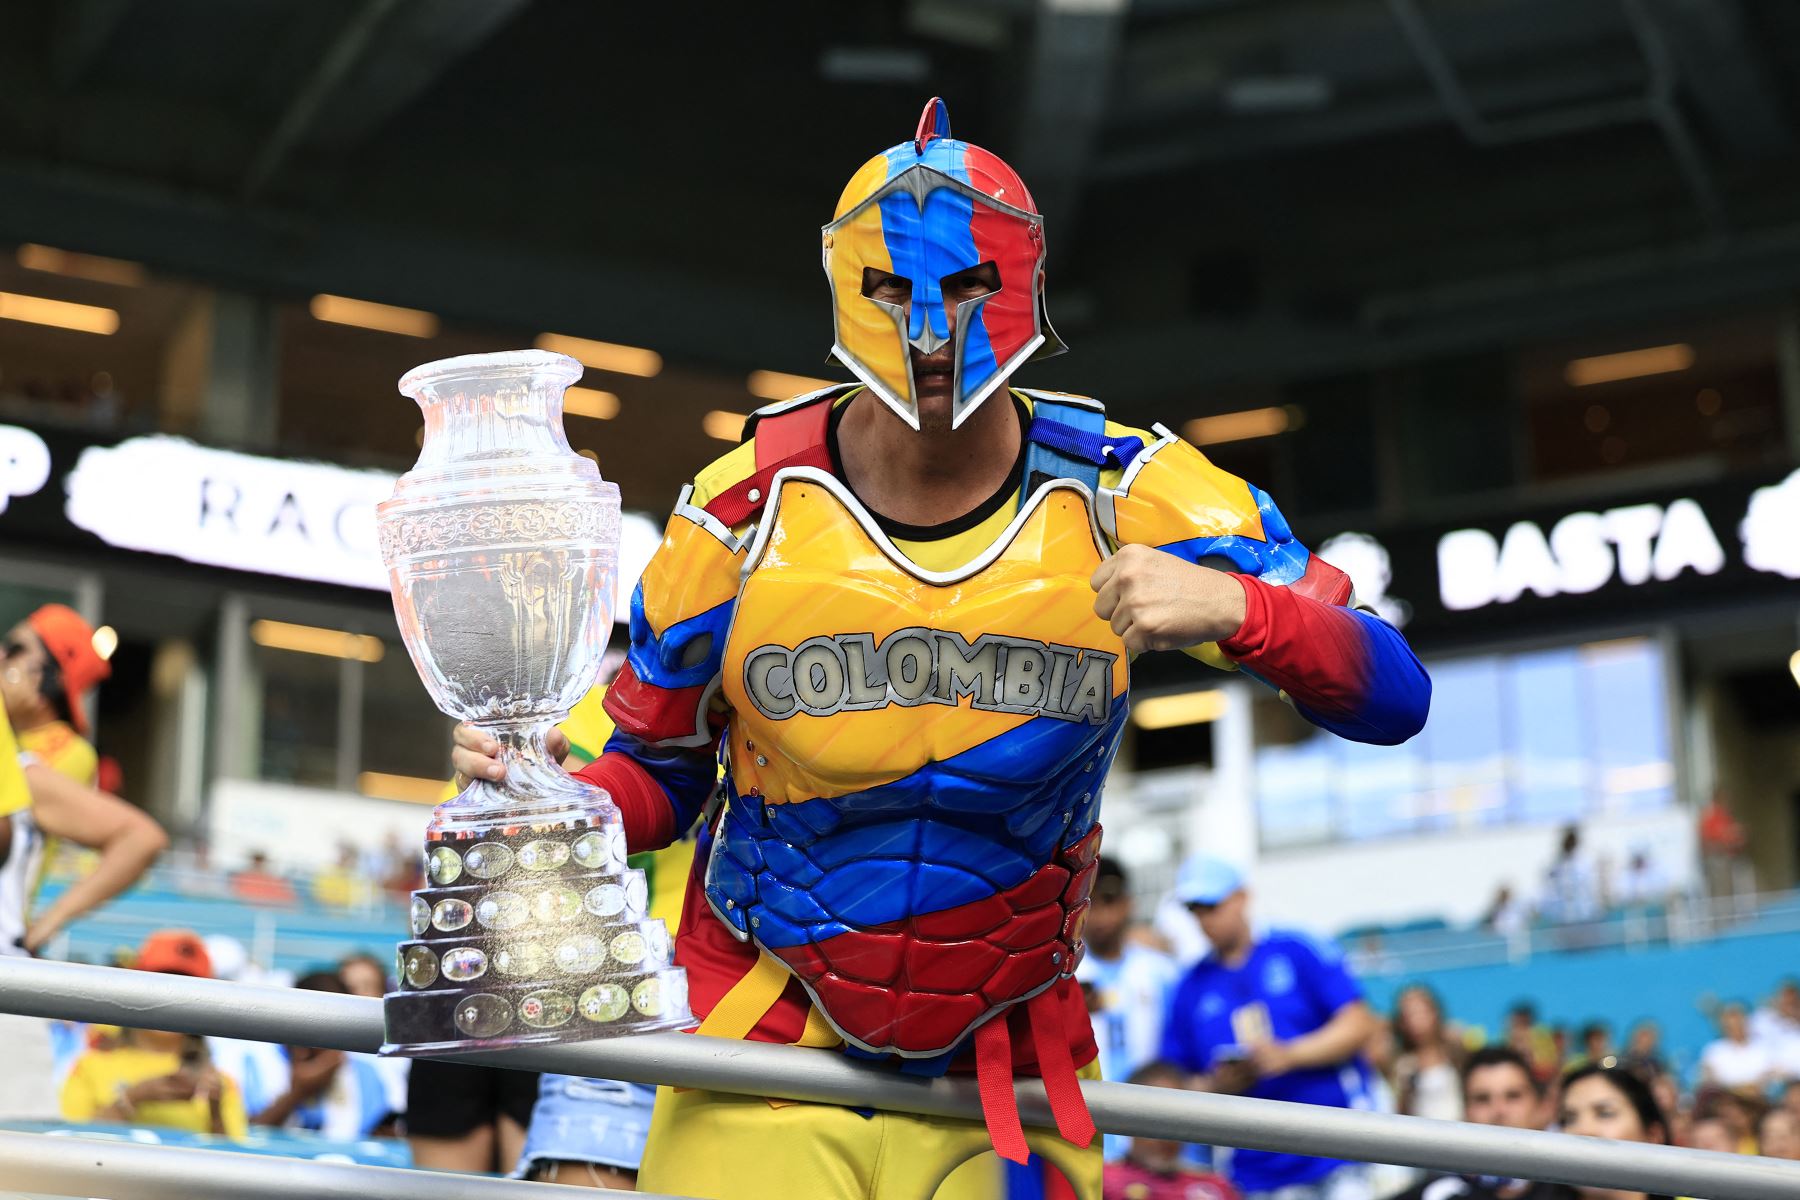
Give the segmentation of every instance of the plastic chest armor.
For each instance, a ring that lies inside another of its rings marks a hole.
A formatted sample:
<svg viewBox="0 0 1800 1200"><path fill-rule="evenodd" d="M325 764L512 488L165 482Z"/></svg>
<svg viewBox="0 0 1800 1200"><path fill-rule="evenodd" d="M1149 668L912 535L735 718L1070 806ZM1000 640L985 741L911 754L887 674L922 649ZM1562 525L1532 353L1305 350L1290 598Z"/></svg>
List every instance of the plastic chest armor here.
<svg viewBox="0 0 1800 1200"><path fill-rule="evenodd" d="M1040 993L1076 967L1100 837L1099 788L1118 746L1126 709L1128 659L1119 638L1095 614L1087 581L1104 555L1088 491L1067 479L1041 487L984 557L954 573L935 575L906 560L836 479L804 467L780 474L750 554L723 659L723 688L734 712L727 755L727 806L715 834L706 876L706 896L719 919L791 968L838 1033L864 1050L924 1058L950 1051L990 1015Z"/></svg>

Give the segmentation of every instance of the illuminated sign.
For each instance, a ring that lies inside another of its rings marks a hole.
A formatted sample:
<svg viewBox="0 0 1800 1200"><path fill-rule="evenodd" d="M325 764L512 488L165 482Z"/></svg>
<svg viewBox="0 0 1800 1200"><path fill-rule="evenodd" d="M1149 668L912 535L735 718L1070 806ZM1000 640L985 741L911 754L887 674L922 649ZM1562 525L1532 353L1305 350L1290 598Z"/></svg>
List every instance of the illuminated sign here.
<svg viewBox="0 0 1800 1200"><path fill-rule="evenodd" d="M1725 566L1725 552L1706 514L1695 500L1682 498L1663 506L1649 503L1564 515L1547 529L1530 519L1513 522L1499 539L1484 529L1457 529L1446 534L1438 541L1437 556L1440 599L1447 610L1466 611L1497 603L1511 603L1529 591L1541 597L1590 593L1617 579L1628 586L1675 579L1685 571L1714 576Z"/></svg>
<svg viewBox="0 0 1800 1200"><path fill-rule="evenodd" d="M12 498L34 495L48 480L51 469L51 454L43 439L31 430L9 425L0 425L0 513L4 512Z"/></svg>
<svg viewBox="0 0 1800 1200"><path fill-rule="evenodd" d="M167 554L196 563L337 584L386 590L387 583L375 536L374 506L392 493L396 475L323 464L275 459L209 448L169 435L131 438L115 447L86 447L67 479L66 515L72 523L116 547Z"/></svg>
<svg viewBox="0 0 1800 1200"><path fill-rule="evenodd" d="M159 435L131 438L113 447L84 447L66 481L66 519L116 548L164 554L205 565L385 591L388 584L375 533L375 505L391 495L396 478L392 473L259 456L205 447L180 438ZM641 514L623 515L616 620L627 620L630 594L661 537L657 526ZM0 439L0 465L8 445Z"/></svg>

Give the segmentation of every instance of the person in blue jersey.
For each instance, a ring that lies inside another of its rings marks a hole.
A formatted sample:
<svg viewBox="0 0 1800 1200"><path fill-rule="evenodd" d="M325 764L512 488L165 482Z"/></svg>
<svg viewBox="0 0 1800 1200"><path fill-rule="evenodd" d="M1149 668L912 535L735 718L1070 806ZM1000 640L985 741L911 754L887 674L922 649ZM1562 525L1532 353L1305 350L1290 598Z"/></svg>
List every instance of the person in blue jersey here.
<svg viewBox="0 0 1800 1200"><path fill-rule="evenodd" d="M1133 905L1127 873L1115 859L1103 853L1099 858L1086 929L1087 953L1075 970L1094 1030L1103 1079L1122 1082L1160 1054L1164 1015L1180 969L1167 954L1131 938ZM1109 1161L1122 1157L1131 1139L1118 1135L1106 1135L1105 1156Z"/></svg>
<svg viewBox="0 0 1800 1200"><path fill-rule="evenodd" d="M1176 877L1175 896L1195 917L1212 948L1176 985L1165 1023L1161 1057L1191 1072L1193 1085L1205 1090L1342 1108L1369 1108L1371 1074L1362 1054L1378 1028L1376 1018L1337 949L1296 932L1252 927L1247 882L1237 867L1217 858L1197 857L1185 862ZM1367 1200L1371 1188L1365 1164L1266 1151L1231 1151L1227 1175L1248 1200Z"/></svg>

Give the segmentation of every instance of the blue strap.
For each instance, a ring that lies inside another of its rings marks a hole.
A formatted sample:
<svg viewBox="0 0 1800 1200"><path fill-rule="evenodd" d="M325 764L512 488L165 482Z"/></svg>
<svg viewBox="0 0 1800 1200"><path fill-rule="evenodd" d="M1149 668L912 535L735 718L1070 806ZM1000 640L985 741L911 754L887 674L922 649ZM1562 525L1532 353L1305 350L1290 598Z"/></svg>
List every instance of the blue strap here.
<svg viewBox="0 0 1800 1200"><path fill-rule="evenodd" d="M1141 439L1133 436L1113 442L1106 437L1104 413L1091 408L1034 397L1034 418L1026 432L1027 445L1025 473L1019 499L1022 505L1042 478L1067 478L1077 480L1095 491L1103 468L1127 466L1145 447Z"/></svg>

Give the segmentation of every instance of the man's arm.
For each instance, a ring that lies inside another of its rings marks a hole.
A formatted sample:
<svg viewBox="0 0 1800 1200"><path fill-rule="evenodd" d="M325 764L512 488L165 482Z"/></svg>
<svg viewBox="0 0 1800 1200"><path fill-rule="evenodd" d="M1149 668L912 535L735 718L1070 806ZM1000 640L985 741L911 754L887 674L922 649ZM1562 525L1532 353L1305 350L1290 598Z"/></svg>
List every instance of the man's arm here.
<svg viewBox="0 0 1800 1200"><path fill-rule="evenodd" d="M1270 1076L1303 1069L1334 1066L1348 1060L1362 1052L1376 1032L1378 1021L1366 1001L1357 1000L1344 1005L1323 1025L1311 1032L1285 1042L1268 1042L1252 1048L1250 1057L1261 1075Z"/></svg>
<svg viewBox="0 0 1800 1200"><path fill-rule="evenodd" d="M137 880L169 844L167 834L148 814L111 794L80 784L39 763L25 769L33 800L32 820L48 836L63 839L100 852L94 869L67 888L30 926L24 942L26 950L36 951L70 921L116 895Z"/></svg>
<svg viewBox="0 0 1800 1200"><path fill-rule="evenodd" d="M1398 631L1370 614L1344 606L1351 600L1348 577L1310 553L1294 535L1271 497L1208 462L1200 452L1168 435L1149 448L1127 482L1110 493L1110 535L1120 549L1094 576L1098 611L1133 649L1182 649L1217 666L1240 669L1283 693L1309 721L1347 739L1378 744L1401 743L1422 729L1429 705L1430 680ZM1214 562L1233 570L1212 570Z"/></svg>

